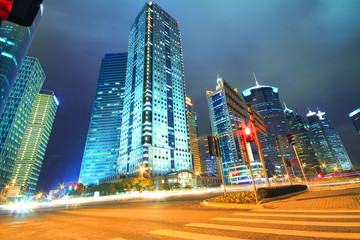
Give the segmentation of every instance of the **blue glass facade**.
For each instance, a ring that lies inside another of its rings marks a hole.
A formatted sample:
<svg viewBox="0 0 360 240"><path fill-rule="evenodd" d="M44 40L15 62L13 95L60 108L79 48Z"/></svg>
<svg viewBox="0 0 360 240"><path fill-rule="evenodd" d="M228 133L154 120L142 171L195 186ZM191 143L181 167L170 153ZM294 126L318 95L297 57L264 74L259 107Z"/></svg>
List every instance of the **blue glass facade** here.
<svg viewBox="0 0 360 240"><path fill-rule="evenodd" d="M41 16L42 15L38 14L34 21L33 25L29 27L24 27L13 23L8 21L2 22L0 29L0 115L4 109L6 102L19 70L26 55L31 43L34 36L39 23Z"/></svg>
<svg viewBox="0 0 360 240"><path fill-rule="evenodd" d="M288 130L286 121L281 103L279 99L278 88L269 86L262 86L258 85L242 92L245 100L247 102L263 117L267 132L267 136L260 133L258 137L262 151L266 167L269 171L269 175L285 174L285 171L282 160L277 148L275 137L278 136L287 139ZM285 159L295 159L295 155L291 148L286 148L287 142L281 141ZM292 163L296 163L294 160Z"/></svg>
<svg viewBox="0 0 360 240"><path fill-rule="evenodd" d="M307 120L309 124L309 128L316 145L317 150L320 156L322 163L326 165L323 170L325 172L334 172L336 168L344 170L352 170L352 164L347 153L339 135L324 112L319 111L316 113L310 111L307 115Z"/></svg>
<svg viewBox="0 0 360 240"><path fill-rule="evenodd" d="M358 134L359 136L360 134L360 108L358 108L358 109L350 113L349 116L353 123L355 127Z"/></svg>
<svg viewBox="0 0 360 240"><path fill-rule="evenodd" d="M190 151L186 118L185 97L185 85L181 41L181 37L177 21L153 2L146 3L131 26L129 42L129 51L126 80L126 85L122 126L122 132L120 144L120 154L117 169L118 173L133 176L139 176L139 165L145 166L149 176L163 175L173 171L188 170L193 169L192 158Z"/></svg>
<svg viewBox="0 0 360 240"><path fill-rule="evenodd" d="M98 184L100 179L116 174L116 165L119 154L121 127L121 123L123 111L123 106L125 87L125 79L128 53L117 53L115 54L106 54L102 61L96 93L88 133L83 159L79 178L85 184L89 184L93 183Z"/></svg>
<svg viewBox="0 0 360 240"><path fill-rule="evenodd" d="M39 62L36 58L26 57L21 67L12 89L4 110L0 118L0 189L9 182L12 174L15 162L25 130L27 124L34 104L45 79L45 74Z"/></svg>

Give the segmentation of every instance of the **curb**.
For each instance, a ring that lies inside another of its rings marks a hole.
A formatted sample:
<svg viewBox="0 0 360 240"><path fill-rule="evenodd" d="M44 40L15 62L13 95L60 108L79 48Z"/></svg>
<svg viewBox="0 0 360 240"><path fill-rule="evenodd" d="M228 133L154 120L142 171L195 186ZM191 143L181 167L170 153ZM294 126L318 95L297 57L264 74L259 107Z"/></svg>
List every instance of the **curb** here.
<svg viewBox="0 0 360 240"><path fill-rule="evenodd" d="M274 197L270 198L266 198L260 201L260 204L267 203L273 201L285 199L290 197L295 196L300 194L305 193L309 191L307 188L306 190L295 192L287 194Z"/></svg>
<svg viewBox="0 0 360 240"><path fill-rule="evenodd" d="M263 205L257 204L245 204L227 203L216 203L204 201L200 203L202 206L209 207L219 208L234 209L263 209L264 207Z"/></svg>

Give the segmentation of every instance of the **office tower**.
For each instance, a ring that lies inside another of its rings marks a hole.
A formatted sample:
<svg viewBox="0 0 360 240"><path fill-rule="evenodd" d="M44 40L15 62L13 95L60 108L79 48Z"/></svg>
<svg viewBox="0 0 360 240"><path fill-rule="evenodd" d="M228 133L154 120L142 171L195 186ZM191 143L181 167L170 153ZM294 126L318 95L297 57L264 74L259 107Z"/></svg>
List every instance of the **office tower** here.
<svg viewBox="0 0 360 240"><path fill-rule="evenodd" d="M190 152L192 153L193 159L192 163L193 161L194 172L197 173L202 173L201 167L200 154L199 144L198 133L198 125L197 116L190 98L186 97L186 105L187 125L189 134Z"/></svg>
<svg viewBox="0 0 360 240"><path fill-rule="evenodd" d="M350 113L349 116L353 123L357 131L358 135L360 135L360 108L358 108L358 109Z"/></svg>
<svg viewBox="0 0 360 240"><path fill-rule="evenodd" d="M208 91L206 92L209 110L212 135L216 135L219 139L219 143L222 155L222 160L224 176L229 176L229 166L235 164L240 164L243 162L242 157L240 142L237 130L237 128L243 122L241 118L228 109L227 105L225 92L224 85L224 80L218 77L217 82L217 86L215 91Z"/></svg>
<svg viewBox="0 0 360 240"><path fill-rule="evenodd" d="M88 184L93 183L98 184L101 179L116 174L116 165L119 155L121 128L125 87L126 68L128 53L117 53L115 54L106 54L102 60L97 89L90 122L86 144L79 178L84 183Z"/></svg>
<svg viewBox="0 0 360 240"><path fill-rule="evenodd" d="M118 163L118 173L133 176L139 176L139 165L145 166L148 176L154 176L163 175L173 171L193 169L192 158L189 147L185 102L185 85L180 31L176 20L153 2L145 4L133 23L131 27L129 42L129 50L126 81L124 108L120 146L120 155Z"/></svg>
<svg viewBox="0 0 360 240"><path fill-rule="evenodd" d="M245 90L242 93L246 102L250 104L264 119L265 125L266 125L267 135L259 134L258 136L266 166L269 171L270 175L284 174L285 172L282 160L277 148L275 137L279 135L285 159L294 159L294 153L290 148L286 148L287 142L282 139L287 139L288 131L286 121L281 103L279 99L278 88L270 86L260 86L256 80L256 86Z"/></svg>
<svg viewBox="0 0 360 240"><path fill-rule="evenodd" d="M15 186L21 186L22 190L22 194L29 196L33 195L35 192L40 172L53 124L55 116L59 103L53 91L41 90L32 109L30 118L27 124L24 136L22 140L16 160L14 169L11 178L15 180Z"/></svg>
<svg viewBox="0 0 360 240"><path fill-rule="evenodd" d="M324 112L319 111L318 109L318 113L310 111L307 115L307 120L309 124L309 129L311 133L313 138L319 155L322 161L321 165L323 172L327 173L336 171L336 169L348 170L352 170L352 164L347 153L339 135Z"/></svg>
<svg viewBox="0 0 360 240"><path fill-rule="evenodd" d="M316 153L316 151L307 122L302 116L290 109L285 106L284 113L287 121L289 133L296 139L295 144L296 149L300 160L304 167L304 171L308 173L312 173L311 169L320 169L320 161L319 157Z"/></svg>
<svg viewBox="0 0 360 240"><path fill-rule="evenodd" d="M0 29L0 115L5 108L5 104L10 93L11 89L14 84L17 75L20 68L29 48L39 23L41 16L40 12L35 19L33 24L29 27L24 27L11 22L6 21L2 22Z"/></svg>
<svg viewBox="0 0 360 240"><path fill-rule="evenodd" d="M45 74L39 62L36 58L26 57L21 67L3 112L0 116L0 189L10 181L16 158L25 130L27 124L34 104L45 79Z"/></svg>

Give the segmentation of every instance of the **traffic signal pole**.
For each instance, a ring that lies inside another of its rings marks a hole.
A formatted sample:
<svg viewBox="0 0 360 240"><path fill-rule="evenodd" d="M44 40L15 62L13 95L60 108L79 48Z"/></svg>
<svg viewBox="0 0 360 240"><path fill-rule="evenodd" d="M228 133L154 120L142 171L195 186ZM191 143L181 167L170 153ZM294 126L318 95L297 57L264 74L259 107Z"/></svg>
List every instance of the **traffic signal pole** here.
<svg viewBox="0 0 360 240"><path fill-rule="evenodd" d="M293 144L293 148L297 158L299 164L305 180L307 187L308 185L308 184L306 176L304 172L304 170L300 160L295 146Z"/></svg>
<svg viewBox="0 0 360 240"><path fill-rule="evenodd" d="M222 157L220 148L219 143L219 141L216 135L216 133L214 137L215 143L215 145L217 156L219 160L219 164L222 180L224 191L224 196L227 197L227 195L225 183L223 171L222 166Z"/></svg>
<svg viewBox="0 0 360 240"><path fill-rule="evenodd" d="M275 136L275 140L278 147L278 150L282 158L283 164L289 179L290 185L292 185L291 177L284 158L282 149L278 136Z"/></svg>

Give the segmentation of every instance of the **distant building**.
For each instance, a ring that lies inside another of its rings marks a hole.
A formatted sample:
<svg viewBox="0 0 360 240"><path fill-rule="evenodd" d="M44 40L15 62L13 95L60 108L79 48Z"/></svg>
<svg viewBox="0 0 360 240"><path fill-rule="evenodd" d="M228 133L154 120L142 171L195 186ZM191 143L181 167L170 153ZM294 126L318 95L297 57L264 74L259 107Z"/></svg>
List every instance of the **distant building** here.
<svg viewBox="0 0 360 240"><path fill-rule="evenodd" d="M128 53L117 53L113 54L106 54L102 60L96 93L84 152L79 179L85 184L99 184L99 180L116 174L116 165L119 154L120 145L121 125L123 110L127 59Z"/></svg>
<svg viewBox="0 0 360 240"><path fill-rule="evenodd" d="M226 81L218 77L217 82L216 91L208 91L206 92L210 116L210 120L212 135L216 135L219 139L219 143L222 155L222 160L224 176L228 179L229 173L229 166L236 164L240 164L243 162L240 143L237 128L242 123L242 119L238 116L228 109L225 96L224 83Z"/></svg>
<svg viewBox="0 0 360 240"><path fill-rule="evenodd" d="M193 169L192 156L190 152L189 139L186 116L185 97L185 82L184 75L181 36L177 21L153 1L145 4L133 23L130 30L129 47L124 106L120 147L120 153L117 168L117 173L132 176L140 176L139 165L144 166L151 177L165 175L171 172Z"/></svg>
<svg viewBox="0 0 360 240"><path fill-rule="evenodd" d="M112 175L99 180L99 184L110 183L116 183L120 182L128 177L126 176L128 175L122 174L114 174L116 175Z"/></svg>
<svg viewBox="0 0 360 240"><path fill-rule="evenodd" d="M41 14L38 14L33 23L31 27L24 27L11 22L5 21L1 23L0 32L0 115L5 107L5 105L18 73L21 66L30 46L33 39L41 18Z"/></svg>
<svg viewBox="0 0 360 240"><path fill-rule="evenodd" d="M321 165L323 172L327 173L336 171L334 169L351 170L352 168L352 164L347 153L339 135L324 112L319 111L318 109L318 113L310 111L307 115L307 120L309 124L309 129L315 142L317 150L319 154L322 161Z"/></svg>
<svg viewBox="0 0 360 240"><path fill-rule="evenodd" d="M295 146L300 160L302 164L305 164L304 171L308 173L317 172L310 169L320 169L320 164L321 162L315 148L314 144L315 144L312 138L307 121L300 115L292 110L291 110L285 106L284 112L288 125L289 129L289 133L295 138Z"/></svg>
<svg viewBox="0 0 360 240"><path fill-rule="evenodd" d="M219 174L218 165L218 161L216 157L212 156L206 156L204 160L202 162L202 173L207 174L215 174L215 175Z"/></svg>
<svg viewBox="0 0 360 240"><path fill-rule="evenodd" d="M349 116L353 123L357 131L358 135L360 135L360 108L357 109L349 114Z"/></svg>
<svg viewBox="0 0 360 240"><path fill-rule="evenodd" d="M231 185L244 184L251 184L252 182L250 172L248 167L244 164L237 164L229 166L229 181ZM253 161L255 162L251 162L251 168L253 173L254 181L257 183L264 183L265 179L263 170L261 162L257 161Z"/></svg>
<svg viewBox="0 0 360 240"><path fill-rule="evenodd" d="M242 93L246 102L248 103L263 117L267 132L266 136L262 134L258 134L258 138L260 142L260 146L262 151L266 167L269 171L269 175L285 174L285 168L284 168L281 156L278 151L275 137L278 136L284 139L287 139L288 129L282 106L279 97L278 87L266 86L259 85L256 81L256 86L245 90ZM283 147L283 149L285 159L295 159L295 153L289 148ZM283 146L288 143L281 140Z"/></svg>
<svg viewBox="0 0 360 240"><path fill-rule="evenodd" d="M200 157L199 141L198 134L198 125L197 116L190 98L186 97L186 104L187 124L189 134L190 152L192 153L193 161L194 172L197 173L202 173Z"/></svg>
<svg viewBox="0 0 360 240"><path fill-rule="evenodd" d="M41 90L32 109L30 118L27 124L24 136L21 143L18 155L17 156L14 169L11 178L15 180L15 186L22 186L22 194L29 196L32 196L35 192L40 172L45 155L46 150L56 113L59 104L54 92L46 90Z"/></svg>
<svg viewBox="0 0 360 240"><path fill-rule="evenodd" d="M32 110L45 79L45 74L37 58L26 57L21 67L9 97L6 103L5 108L0 117L0 189L6 185L10 180L14 167L17 156L25 131Z"/></svg>

